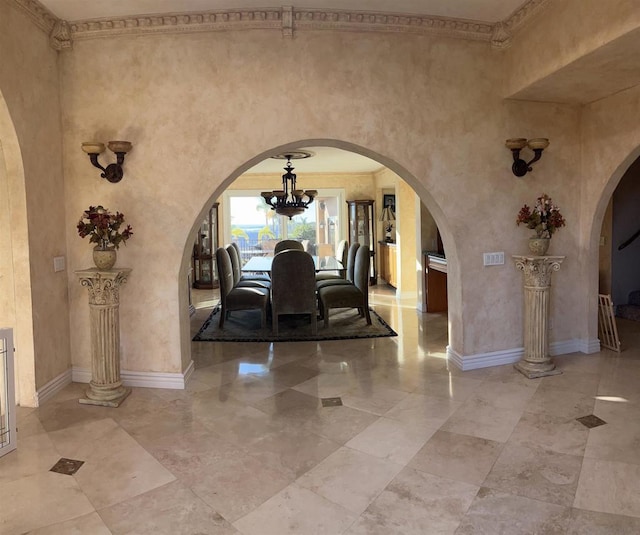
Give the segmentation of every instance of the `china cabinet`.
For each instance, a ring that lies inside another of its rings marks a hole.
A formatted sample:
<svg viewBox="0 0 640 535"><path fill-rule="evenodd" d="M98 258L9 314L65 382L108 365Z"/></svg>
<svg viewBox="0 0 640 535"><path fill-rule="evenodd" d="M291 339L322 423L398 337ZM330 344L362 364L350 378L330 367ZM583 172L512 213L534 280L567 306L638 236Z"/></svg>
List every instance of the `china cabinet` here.
<svg viewBox="0 0 640 535"><path fill-rule="evenodd" d="M208 289L217 288L219 284L217 277L215 262L215 252L218 247L218 209L219 203L214 203L207 215L202 222L193 249L192 263L193 271L193 275L192 287L198 289Z"/></svg>
<svg viewBox="0 0 640 535"><path fill-rule="evenodd" d="M374 200L348 200L349 244L358 242L369 247L371 257L370 266L370 285L375 285L377 280L376 263L376 247L375 232L376 220L374 210Z"/></svg>

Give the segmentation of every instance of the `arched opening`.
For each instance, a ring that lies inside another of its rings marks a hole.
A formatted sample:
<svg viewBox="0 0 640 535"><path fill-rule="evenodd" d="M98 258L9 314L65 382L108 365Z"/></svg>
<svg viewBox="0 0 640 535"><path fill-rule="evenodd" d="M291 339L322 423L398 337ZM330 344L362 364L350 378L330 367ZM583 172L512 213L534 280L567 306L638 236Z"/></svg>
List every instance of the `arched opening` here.
<svg viewBox="0 0 640 535"><path fill-rule="evenodd" d="M640 279L637 267L640 261L640 219L637 209L640 199L640 146L620 164L610 180L601 200L599 207L601 225L593 227L601 229L595 243L598 250L598 290L600 294L611 295L618 324L622 323L621 338L629 337L640 330Z"/></svg>
<svg viewBox="0 0 640 535"><path fill-rule="evenodd" d="M399 247L397 262L403 280L396 281L396 287L390 287L397 300L397 306L422 311L425 278L423 256L424 250L436 250L440 240L447 255L449 278L449 311L457 317L455 304L459 291L459 285L455 283L458 272L455 262L456 255L447 224L438 205L415 177L393 160L359 146L338 140L314 139L300 141L277 147L258 155L238 168L204 203L186 240L180 274L181 316L184 320L181 325L182 341L189 341L189 315L186 311L189 306L189 287L188 274L191 269L191 258L194 242L202 221L214 202L221 202L220 225L226 229L226 237L220 236L220 243L228 242L230 218L224 211L229 209L228 203L222 202L225 191L233 188L236 180L248 171L276 154L313 147L328 147L343 152L365 157L376 162L379 167L378 172L371 174L381 178L377 185L364 196L375 200L374 216L376 220L376 242L384 240L385 234L383 223L380 218L385 195L395 195L398 217L394 226L394 234ZM299 175L305 180L304 187L320 189L324 184L308 181L306 173ZM183 343L183 371L190 364L190 358L184 358L189 354L188 343ZM344 195L343 202L360 196L357 187ZM346 202L344 212L343 237L347 238L346 231ZM380 254L375 255L376 271L379 271ZM450 339L452 327L450 321L447 330ZM253 185L254 192L266 187ZM430 234L422 236L426 228ZM425 224L424 218L430 219Z"/></svg>
<svg viewBox="0 0 640 535"><path fill-rule="evenodd" d="M15 355L16 397L17 403L24 406L37 406L36 392L31 291L25 181L21 153L16 132L5 99L0 91L0 297L0 326L14 329Z"/></svg>

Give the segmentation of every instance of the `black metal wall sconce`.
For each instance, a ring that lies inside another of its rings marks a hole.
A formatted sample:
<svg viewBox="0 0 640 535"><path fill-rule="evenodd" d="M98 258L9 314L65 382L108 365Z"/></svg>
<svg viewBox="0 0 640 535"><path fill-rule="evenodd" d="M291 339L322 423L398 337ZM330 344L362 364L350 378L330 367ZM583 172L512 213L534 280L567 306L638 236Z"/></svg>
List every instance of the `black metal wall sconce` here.
<svg viewBox="0 0 640 535"><path fill-rule="evenodd" d="M91 163L96 167L102 170L101 177L106 179L112 183L118 183L123 177L123 171L122 167L126 153L130 151L132 147L131 143L127 141L108 141L108 148L117 155L117 159L116 163L109 164L105 169L98 161L98 157L105 149L105 144L97 142L86 142L82 143L82 150L89 155Z"/></svg>
<svg viewBox="0 0 640 535"><path fill-rule="evenodd" d="M543 150L548 147L550 141L546 138L537 138L528 140L524 138L514 138L506 140L505 145L512 151L513 159L512 171L515 176L522 177L528 172L532 171L531 163L532 164L541 158ZM526 147L534 151L534 158L527 162L520 158L520 151Z"/></svg>

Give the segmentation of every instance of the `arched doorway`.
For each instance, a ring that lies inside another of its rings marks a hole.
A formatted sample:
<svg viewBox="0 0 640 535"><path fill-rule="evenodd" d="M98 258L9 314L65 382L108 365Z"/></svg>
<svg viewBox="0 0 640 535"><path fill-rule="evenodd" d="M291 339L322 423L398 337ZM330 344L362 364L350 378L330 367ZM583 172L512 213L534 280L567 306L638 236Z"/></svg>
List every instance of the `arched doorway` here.
<svg viewBox="0 0 640 535"><path fill-rule="evenodd" d="M0 252L0 320L0 325L14 329L15 354L16 402L24 406L37 406L36 392L30 272L25 182L21 153L15 129L5 100L0 91Z"/></svg>
<svg viewBox="0 0 640 535"><path fill-rule="evenodd" d="M183 311L180 316L186 320L181 324L181 333L188 332L188 314L185 310L189 304L188 294L189 284L187 278L190 268L192 248L201 221L214 202L219 201L223 193L242 175L257 164L275 154L312 147L330 147L358 155L364 156L378 163L381 169L385 169L398 180L398 187L395 191L400 199L412 205L406 207L406 211L414 214L404 221L405 230L411 228L412 235L404 241L405 254L399 261L403 268L408 270L415 283L416 295L412 306L420 311L424 267L422 263L422 250L430 248L432 242L436 242L436 228L447 252L448 258L455 259L456 255L451 243L449 231L441 211L429 193L420 186L418 180L393 160L354 144L336 140L322 140L305 140L274 148L255 157L240 167L211 195L203 206L186 241L180 275L181 306ZM428 244L421 244L416 238L416 225L420 228L420 219L426 211L429 215L434 235L427 238ZM374 195L380 207L383 203L383 194L389 192L388 182L383 184ZM378 239L384 239L381 220L377 224L379 229L377 233ZM459 296L459 284L455 284L452 296ZM451 275L457 277L457 267L452 263ZM183 369L190 364L183 353ZM320 187L316 183L304 187ZM449 323L449 337L453 327ZM225 241L221 236L221 244ZM376 220L379 214L376 210Z"/></svg>

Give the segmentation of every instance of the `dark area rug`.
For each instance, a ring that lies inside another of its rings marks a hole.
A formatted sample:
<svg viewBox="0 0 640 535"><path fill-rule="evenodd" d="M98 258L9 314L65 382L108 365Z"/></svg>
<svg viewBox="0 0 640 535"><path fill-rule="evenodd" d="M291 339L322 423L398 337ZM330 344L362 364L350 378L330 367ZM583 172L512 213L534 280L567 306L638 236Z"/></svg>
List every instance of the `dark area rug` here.
<svg viewBox="0 0 640 535"><path fill-rule="evenodd" d="M272 333L270 318L267 323L267 328L262 329L260 324L261 320L260 311L254 310L232 312L225 322L223 331L218 328L220 307L216 306L211 314L194 337L192 341L243 342L277 342L333 340L384 337L397 336L396 332L381 318L374 311L370 310L372 325L367 325L365 319L359 316L355 309L335 309L331 311L329 328L325 329L323 320L318 320L317 336L312 334L309 317L301 315L292 316L282 315L279 321L279 332L277 336Z"/></svg>

